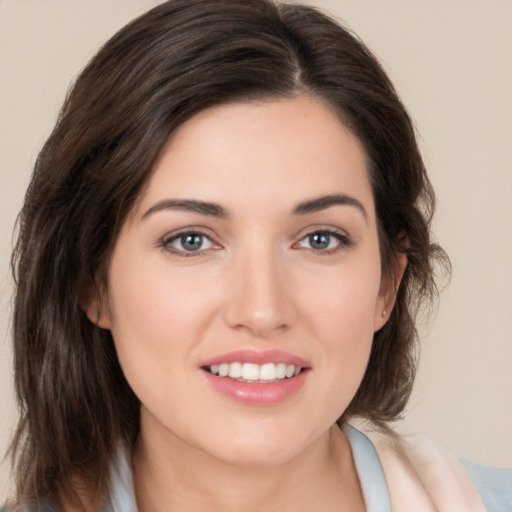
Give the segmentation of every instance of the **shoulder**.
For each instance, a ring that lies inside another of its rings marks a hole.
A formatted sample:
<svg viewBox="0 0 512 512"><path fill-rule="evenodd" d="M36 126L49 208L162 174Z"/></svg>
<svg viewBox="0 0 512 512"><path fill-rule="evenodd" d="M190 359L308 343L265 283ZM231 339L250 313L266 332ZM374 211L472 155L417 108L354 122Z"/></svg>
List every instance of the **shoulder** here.
<svg viewBox="0 0 512 512"><path fill-rule="evenodd" d="M489 512L508 512L512 511L512 468L497 468L484 466L465 461L463 461L463 465L472 481L486 507Z"/></svg>

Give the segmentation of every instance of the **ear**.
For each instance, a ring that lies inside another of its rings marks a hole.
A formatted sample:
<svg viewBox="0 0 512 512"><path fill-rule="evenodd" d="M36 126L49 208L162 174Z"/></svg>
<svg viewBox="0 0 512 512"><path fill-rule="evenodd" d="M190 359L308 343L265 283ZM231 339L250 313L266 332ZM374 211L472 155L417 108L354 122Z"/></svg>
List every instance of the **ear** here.
<svg viewBox="0 0 512 512"><path fill-rule="evenodd" d="M80 300L80 304L90 321L97 326L103 329L111 329L111 318L110 307L107 293L104 289L100 289L95 283L91 283L84 291Z"/></svg>
<svg viewBox="0 0 512 512"><path fill-rule="evenodd" d="M395 252L396 266L394 274L391 279L385 276L383 276L375 310L374 323L374 332L375 332L382 328L389 318L396 300L396 295L401 281L407 265L407 257L404 251Z"/></svg>

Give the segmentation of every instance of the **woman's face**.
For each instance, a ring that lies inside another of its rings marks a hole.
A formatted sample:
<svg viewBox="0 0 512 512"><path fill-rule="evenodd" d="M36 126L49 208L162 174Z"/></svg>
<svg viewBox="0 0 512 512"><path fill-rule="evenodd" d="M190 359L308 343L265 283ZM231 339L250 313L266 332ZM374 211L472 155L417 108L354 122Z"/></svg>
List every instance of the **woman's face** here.
<svg viewBox="0 0 512 512"><path fill-rule="evenodd" d="M91 319L100 306L99 325L112 331L121 367L141 403L142 435L164 445L186 447L228 462L240 464L272 465L291 460L326 434L351 401L364 375L374 334L383 324L386 295L381 283L381 267L374 206L362 146L327 107L309 96L270 102L229 104L205 110L181 126L168 140L154 166L147 188L131 213L120 234L109 265L106 298L89 307Z"/></svg>

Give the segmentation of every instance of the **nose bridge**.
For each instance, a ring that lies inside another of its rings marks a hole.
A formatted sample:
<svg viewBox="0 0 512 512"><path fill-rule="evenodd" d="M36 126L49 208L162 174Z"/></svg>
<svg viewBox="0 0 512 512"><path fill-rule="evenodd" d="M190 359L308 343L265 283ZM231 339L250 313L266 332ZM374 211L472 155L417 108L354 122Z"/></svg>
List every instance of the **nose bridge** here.
<svg viewBox="0 0 512 512"><path fill-rule="evenodd" d="M286 282L286 270L282 260L275 248L268 241L266 244L258 243L240 250L236 256L232 275L230 299L226 311L227 321L230 326L250 331L253 335L264 337L283 329L291 323L292 304L290 302Z"/></svg>

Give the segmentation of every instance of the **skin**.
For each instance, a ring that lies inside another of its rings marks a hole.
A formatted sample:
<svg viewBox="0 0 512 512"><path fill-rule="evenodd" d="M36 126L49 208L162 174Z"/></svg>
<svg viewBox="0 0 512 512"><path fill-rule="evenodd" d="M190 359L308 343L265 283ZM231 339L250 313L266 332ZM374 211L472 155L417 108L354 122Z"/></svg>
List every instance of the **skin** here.
<svg viewBox="0 0 512 512"><path fill-rule="evenodd" d="M89 317L104 329L111 329L124 373L141 402L141 434L133 458L135 485L139 510L243 510L365 510L348 442L334 422L349 404L362 379L368 361L374 332L382 327L394 301L382 278L374 204L363 150L358 140L322 102L307 96L276 101L229 104L205 110L185 123L169 138L154 165L152 176L123 228L109 264L107 291L87 306ZM280 349L307 360L311 366L302 389L284 402L267 407L242 404L220 394L205 381L201 363L210 358L239 349L265 350ZM201 200L221 206L227 215L222 217L176 208L162 208L162 200ZM312 212L296 214L297 205L313 199L342 194L354 200L349 204L334 204ZM199 250L187 252L179 236L185 230L203 234ZM310 234L327 232L328 248L313 246Z"/></svg>

